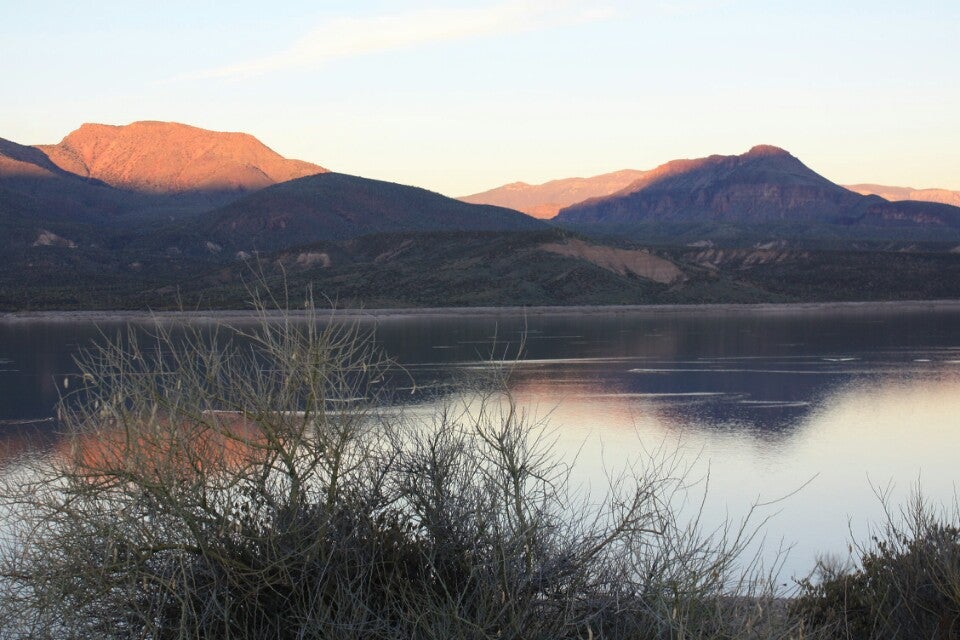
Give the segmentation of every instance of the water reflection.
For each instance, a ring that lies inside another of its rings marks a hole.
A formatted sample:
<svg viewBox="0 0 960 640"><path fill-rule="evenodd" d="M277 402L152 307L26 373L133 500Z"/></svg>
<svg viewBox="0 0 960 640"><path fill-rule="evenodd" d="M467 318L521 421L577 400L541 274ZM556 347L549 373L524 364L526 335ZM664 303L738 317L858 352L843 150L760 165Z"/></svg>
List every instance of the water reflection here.
<svg viewBox="0 0 960 640"><path fill-rule="evenodd" d="M610 387L582 380L561 385L529 377L517 383L516 392L524 404L550 415L552 423L563 425L561 443L570 455L578 451L581 464L577 481L587 486L603 486L607 472L642 456L651 447L677 447L698 461L695 473L710 477L708 509L713 520L746 514L752 503L774 501L803 487L798 493L760 513L759 517L774 516L765 528L768 542L784 541L794 546L785 575L801 575L811 567L818 553L844 554L850 530L862 540L869 524L881 521L883 514L876 490L893 485L893 498L902 501L917 482L934 501L951 502L957 489L956 452L960 450L960 369L951 363L908 375L871 370L868 376L851 378L809 398L803 405L774 410L780 428L769 428L762 418L767 414L730 393L699 391L671 395L629 390L610 392Z"/></svg>
<svg viewBox="0 0 960 640"><path fill-rule="evenodd" d="M52 451L60 439L53 419L0 421L0 469L4 468L7 462L31 455L46 455Z"/></svg>

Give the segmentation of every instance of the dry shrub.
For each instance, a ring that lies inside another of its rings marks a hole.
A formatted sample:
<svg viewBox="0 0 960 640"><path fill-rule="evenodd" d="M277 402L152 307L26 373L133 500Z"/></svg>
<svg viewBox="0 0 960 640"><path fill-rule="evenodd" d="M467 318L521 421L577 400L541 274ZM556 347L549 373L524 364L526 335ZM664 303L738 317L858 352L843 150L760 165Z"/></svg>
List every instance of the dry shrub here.
<svg viewBox="0 0 960 640"><path fill-rule="evenodd" d="M887 516L884 526L865 544L858 544L855 549L859 558L855 567L821 562L814 577L801 582L801 593L791 607L793 613L811 627L839 638L907 640L916 638L948 640L960 639L960 512L955 507L951 512L934 508L925 502L918 489L902 510L894 510L886 496L881 495Z"/></svg>
<svg viewBox="0 0 960 640"><path fill-rule="evenodd" d="M554 452L549 428L525 414L507 391L503 372L436 406L429 418L410 418L388 402L392 367L359 328L309 311L303 315L271 314L260 304L260 322L253 328L172 328L160 323L149 340L135 333L88 350L80 359L79 388L59 407L66 444L56 456L23 463L18 474L8 472L4 504L9 536L4 546L3 632L10 638L384 638L611 638L784 637L791 633L767 583L742 564L741 554L752 534L746 527L722 527L705 536L699 525L679 522L675 498L688 487L676 458L662 456L616 479L599 507L570 489L568 469Z"/></svg>

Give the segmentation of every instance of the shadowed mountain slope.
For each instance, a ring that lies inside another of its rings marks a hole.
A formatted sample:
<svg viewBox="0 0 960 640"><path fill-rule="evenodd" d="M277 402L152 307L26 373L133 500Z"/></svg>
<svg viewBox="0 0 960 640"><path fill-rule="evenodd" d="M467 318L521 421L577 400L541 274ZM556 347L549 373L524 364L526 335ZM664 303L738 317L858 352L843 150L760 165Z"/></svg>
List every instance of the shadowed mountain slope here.
<svg viewBox="0 0 960 640"><path fill-rule="evenodd" d="M536 185L519 182L508 184L488 191L458 198L465 202L501 206L521 211L537 218L546 219L552 218L563 208L594 197L605 196L621 190L645 175L645 171L628 169L586 178L572 178L555 180Z"/></svg>
<svg viewBox="0 0 960 640"><path fill-rule="evenodd" d="M34 147L22 145L9 140L0 138L0 178L7 179L31 179L59 177L77 177L76 175L64 170L51 161L49 157L42 151Z"/></svg>
<svg viewBox="0 0 960 640"><path fill-rule="evenodd" d="M310 163L284 158L249 134L216 132L177 123L145 121L122 126L98 124L85 124L65 137L59 144L38 147L58 168L77 175L95 178L116 187L148 193L180 193L194 191L253 191L276 183L327 171L322 167Z"/></svg>
<svg viewBox="0 0 960 640"><path fill-rule="evenodd" d="M786 229L793 225L842 227L846 229L909 227L948 229L955 234L960 227L960 208L930 203L890 203L877 196L862 196L833 183L808 168L796 158L782 149L763 145L737 156L714 156L692 160L677 160L658 167L618 193L585 201L562 210L555 219L557 223L584 229L591 227L627 231L647 225L744 225Z"/></svg>
<svg viewBox="0 0 960 640"><path fill-rule="evenodd" d="M324 173L275 185L249 195L205 216L200 228L216 242L232 248L246 250L271 250L314 241L346 239L377 232L406 231L470 231L527 230L545 227L543 223L517 211L498 207L469 204L420 188L336 173Z"/></svg>
<svg viewBox="0 0 960 640"><path fill-rule="evenodd" d="M0 253L11 244L33 243L44 230L75 235L90 234L97 223L115 218L135 202L142 203L142 198L135 194L128 194L93 179L81 177L63 170L56 165L41 151L0 138Z"/></svg>

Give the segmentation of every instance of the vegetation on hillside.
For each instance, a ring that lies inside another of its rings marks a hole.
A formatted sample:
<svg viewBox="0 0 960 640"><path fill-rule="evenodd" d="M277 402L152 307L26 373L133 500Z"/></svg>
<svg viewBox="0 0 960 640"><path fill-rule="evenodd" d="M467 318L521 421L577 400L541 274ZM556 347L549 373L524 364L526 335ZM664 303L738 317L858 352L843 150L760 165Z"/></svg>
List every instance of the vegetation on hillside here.
<svg viewBox="0 0 960 640"><path fill-rule="evenodd" d="M275 252L239 257L224 250L190 254L178 251L154 251L131 240L127 245L86 248L32 247L7 258L29 266L0 273L0 311L55 309L168 309L183 305L208 309L247 307L246 281L261 276L271 285L314 286L345 307L387 308L406 307L602 305L960 299L960 253L948 251L953 246L905 243L869 245L857 249L830 250L765 243L745 248L721 244L677 247L638 244L625 241L596 241L568 231L550 229L524 232L449 232L376 234L341 242L312 243ZM560 242L594 246L599 251L626 251L670 261L683 276L667 284L612 266L585 253L562 255L544 248Z"/></svg>

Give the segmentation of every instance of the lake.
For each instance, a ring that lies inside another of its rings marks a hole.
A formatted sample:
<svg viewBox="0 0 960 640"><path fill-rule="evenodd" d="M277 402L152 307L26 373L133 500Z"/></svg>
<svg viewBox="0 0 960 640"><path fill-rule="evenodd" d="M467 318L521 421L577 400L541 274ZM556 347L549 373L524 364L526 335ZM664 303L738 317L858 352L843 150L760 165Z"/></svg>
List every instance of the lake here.
<svg viewBox="0 0 960 640"><path fill-rule="evenodd" d="M422 392L433 388L441 396L453 380L501 360L514 361L510 386L524 407L549 421L563 455L578 462L572 479L600 496L608 470L643 460L653 451L675 452L701 482L693 493L707 490L705 522L742 517L752 503L764 503L754 517L769 519L763 527L768 558L781 543L792 547L783 571L784 582L811 569L818 552L845 556L851 532L860 540L883 513L876 493L887 490L899 501L918 485L936 503L955 500L960 446L960 305L841 305L833 307L704 308L653 310L463 312L366 316L360 322L375 329L378 343L407 370L408 386L418 389L405 401L422 406L435 401ZM47 316L0 318L0 454L5 460L55 439L52 410L77 349L102 333L112 335L131 319L81 316L69 319Z"/></svg>

